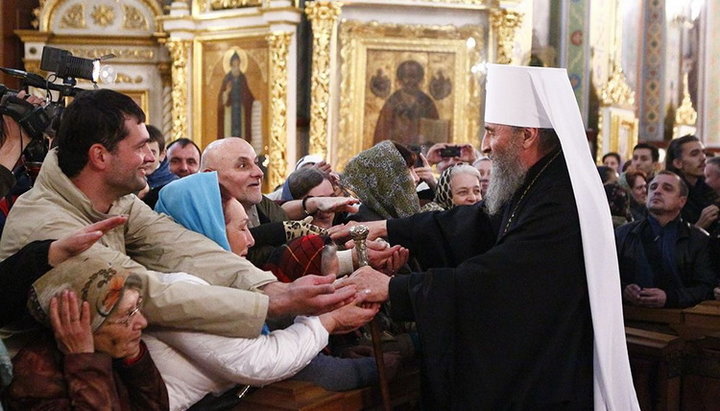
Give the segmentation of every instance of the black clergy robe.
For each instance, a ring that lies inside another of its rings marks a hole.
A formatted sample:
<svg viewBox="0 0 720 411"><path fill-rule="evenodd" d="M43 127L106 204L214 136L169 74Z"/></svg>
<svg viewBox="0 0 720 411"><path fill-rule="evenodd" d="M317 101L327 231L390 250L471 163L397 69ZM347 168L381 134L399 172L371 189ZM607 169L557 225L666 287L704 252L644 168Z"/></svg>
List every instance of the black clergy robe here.
<svg viewBox="0 0 720 411"><path fill-rule="evenodd" d="M391 314L395 319L416 321L422 349L422 392L424 409L489 410L583 410L593 408L592 327L579 222L571 184L562 153L549 154L530 169L526 181L500 215L499 232L494 231L481 207L468 206L441 213L427 213L387 222L390 243L407 245L425 267L433 267L426 272L394 277L390 283Z"/></svg>

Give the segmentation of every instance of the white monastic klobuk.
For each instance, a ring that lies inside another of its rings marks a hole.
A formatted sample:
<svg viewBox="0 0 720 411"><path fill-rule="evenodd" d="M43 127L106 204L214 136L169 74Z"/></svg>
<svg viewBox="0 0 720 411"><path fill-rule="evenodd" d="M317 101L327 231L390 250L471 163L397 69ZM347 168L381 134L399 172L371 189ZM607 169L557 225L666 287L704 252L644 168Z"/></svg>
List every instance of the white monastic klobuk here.
<svg viewBox="0 0 720 411"><path fill-rule="evenodd" d="M630 370L623 322L618 265L611 218L602 184L588 148L585 131L577 103L565 69L513 66L488 64L485 122L490 123L523 127L554 128L559 137L571 180L579 215L594 335L594 394L595 410L639 410Z"/></svg>

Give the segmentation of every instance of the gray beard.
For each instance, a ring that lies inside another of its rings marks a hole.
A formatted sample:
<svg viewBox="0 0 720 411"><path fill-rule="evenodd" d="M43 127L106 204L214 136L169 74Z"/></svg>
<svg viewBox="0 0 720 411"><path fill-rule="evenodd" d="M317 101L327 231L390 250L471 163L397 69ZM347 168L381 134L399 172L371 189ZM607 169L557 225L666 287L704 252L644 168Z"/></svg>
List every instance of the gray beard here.
<svg viewBox="0 0 720 411"><path fill-rule="evenodd" d="M510 201L513 196L522 185L524 183L527 171L521 163L519 155L520 151L519 147L511 147L505 152L496 152L492 159L492 166L490 182L485 198L485 205L490 215L496 215L505 204Z"/></svg>

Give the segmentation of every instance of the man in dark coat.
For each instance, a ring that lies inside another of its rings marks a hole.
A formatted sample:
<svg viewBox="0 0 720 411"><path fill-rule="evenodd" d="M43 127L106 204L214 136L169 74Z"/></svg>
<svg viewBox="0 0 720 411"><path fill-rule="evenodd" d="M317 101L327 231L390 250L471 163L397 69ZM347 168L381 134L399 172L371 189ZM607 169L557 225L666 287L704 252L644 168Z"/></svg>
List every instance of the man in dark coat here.
<svg viewBox="0 0 720 411"><path fill-rule="evenodd" d="M688 197L688 187L678 175L670 171L663 170L650 182L647 203L648 215L646 219L623 225L616 230L616 240L624 302L634 305L657 308L683 308L695 305L712 297L711 292L717 281L709 251L709 236L703 230L691 225L680 216L682 210Z"/></svg>
<svg viewBox="0 0 720 411"><path fill-rule="evenodd" d="M427 272L389 278L365 266L348 279L368 294L369 301L391 301L391 314L399 319L416 321L421 343L423 408L427 409L540 410L639 409L631 381L620 312L619 280L597 281L605 269L617 271L613 250L595 249L594 240L612 240L609 211L597 207L604 195L585 144L580 117L568 114L570 108L577 109L565 71L529 68L491 66L488 73L488 107L483 151L493 159L493 177L483 206L458 207L445 213L416 215L408 218L369 224L372 236L387 235L391 243L401 243L422 260ZM523 93L514 93L492 82L500 78L527 85ZM588 209L595 214L593 224L588 224ZM601 313L598 303L604 300L607 312ZM614 281L617 290L605 287Z"/></svg>

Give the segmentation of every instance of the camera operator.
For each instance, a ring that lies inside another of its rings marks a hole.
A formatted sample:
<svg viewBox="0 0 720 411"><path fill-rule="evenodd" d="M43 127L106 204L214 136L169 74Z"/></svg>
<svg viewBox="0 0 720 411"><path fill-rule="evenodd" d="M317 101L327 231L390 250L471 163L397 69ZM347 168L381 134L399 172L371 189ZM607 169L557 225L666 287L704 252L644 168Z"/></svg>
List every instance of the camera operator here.
<svg viewBox="0 0 720 411"><path fill-rule="evenodd" d="M0 196L4 197L9 194L16 184L16 180L13 172L19 164L23 151L31 141L31 137L10 114L6 114L2 109L3 113L0 120ZM43 104L43 100L37 97L29 95L24 91L19 91L16 97L25 100L28 104L39 106ZM4 105L0 102L0 106Z"/></svg>
<svg viewBox="0 0 720 411"><path fill-rule="evenodd" d="M438 173L441 173L451 166L462 162L472 164L477 159L478 155L474 147L470 144L456 145L445 143L436 143L428 151L426 156L428 162L431 166L436 165Z"/></svg>

